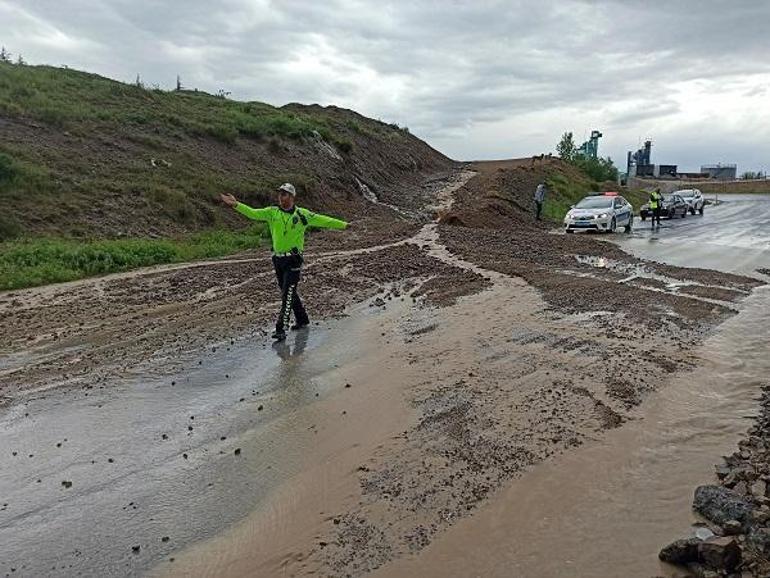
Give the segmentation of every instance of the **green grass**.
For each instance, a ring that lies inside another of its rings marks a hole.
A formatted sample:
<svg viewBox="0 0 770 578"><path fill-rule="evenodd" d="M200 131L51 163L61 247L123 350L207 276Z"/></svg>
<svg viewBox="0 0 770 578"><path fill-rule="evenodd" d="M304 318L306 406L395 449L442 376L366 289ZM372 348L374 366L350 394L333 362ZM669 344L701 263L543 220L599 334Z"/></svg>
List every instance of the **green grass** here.
<svg viewBox="0 0 770 578"><path fill-rule="evenodd" d="M196 135L209 136L227 143L234 143L238 137L259 139L274 136L297 139L319 133L326 140L336 144L344 153L352 150L352 142L336 133L324 119L256 102L239 102L197 91L175 91L169 92L123 83L80 71L44 66L21 66L0 62L0 115L32 118L63 129L78 131L85 125L109 125L127 127L159 128L165 132L180 131Z"/></svg>
<svg viewBox="0 0 770 578"><path fill-rule="evenodd" d="M599 191L599 185L587 177L583 179L570 179L563 174L554 173L546 180L551 193L546 195L546 199L543 209L544 218L554 221L561 222L569 209L581 199L589 193ZM637 214L639 209L648 199L648 193L640 190L626 190L619 193L631 203Z"/></svg>
<svg viewBox="0 0 770 578"><path fill-rule="evenodd" d="M40 238L0 243L0 290L9 290L80 279L160 264L182 262L217 257L260 246L265 230L258 225L246 231L237 232L220 230L210 231L180 240L130 239L87 241L68 239Z"/></svg>

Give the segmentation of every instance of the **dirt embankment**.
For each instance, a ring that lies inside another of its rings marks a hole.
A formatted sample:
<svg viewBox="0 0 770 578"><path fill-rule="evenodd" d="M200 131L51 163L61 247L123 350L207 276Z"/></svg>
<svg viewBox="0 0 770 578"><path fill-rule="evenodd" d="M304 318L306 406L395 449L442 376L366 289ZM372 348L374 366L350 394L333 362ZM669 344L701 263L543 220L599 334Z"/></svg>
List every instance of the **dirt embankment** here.
<svg viewBox="0 0 770 578"><path fill-rule="evenodd" d="M23 235L71 235L88 238L134 236L166 237L191 233L214 227L245 227L245 221L214 203L220 191L234 194L246 202L258 205L274 203L274 188L289 180L298 187L301 205L355 219L382 213L365 198L375 196L383 202L413 209L425 205L421 193L423 180L454 168L456 164L402 127L363 117L353 111L330 106L292 104L278 108L259 103L238 102L192 91L169 93L148 90L72 70L43 67L17 67L1 63L0 102L14 94L28 94L27 102L0 107L0 162L0 190L3 194L0 239L11 229ZM61 103L40 109L37 102ZM82 101L80 107L72 107L72 101Z"/></svg>

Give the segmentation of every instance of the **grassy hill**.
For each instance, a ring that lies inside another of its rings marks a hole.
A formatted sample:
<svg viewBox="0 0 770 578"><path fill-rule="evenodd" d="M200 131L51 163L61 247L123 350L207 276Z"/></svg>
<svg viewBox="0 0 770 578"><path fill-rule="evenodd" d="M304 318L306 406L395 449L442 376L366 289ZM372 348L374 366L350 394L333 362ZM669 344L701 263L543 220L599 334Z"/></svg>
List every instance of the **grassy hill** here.
<svg viewBox="0 0 770 578"><path fill-rule="evenodd" d="M274 186L288 179L297 185L304 205L350 215L364 209L359 180L385 199L406 189L428 174L450 167L452 162L404 129L334 107L291 105L276 107L256 102L238 102L197 91L166 92L123 83L79 71L42 66L20 66L0 62L0 198L2 202L0 239L46 235L95 238L179 236L221 227L237 227L243 223L213 203L218 192L231 192L255 204L272 201Z"/></svg>

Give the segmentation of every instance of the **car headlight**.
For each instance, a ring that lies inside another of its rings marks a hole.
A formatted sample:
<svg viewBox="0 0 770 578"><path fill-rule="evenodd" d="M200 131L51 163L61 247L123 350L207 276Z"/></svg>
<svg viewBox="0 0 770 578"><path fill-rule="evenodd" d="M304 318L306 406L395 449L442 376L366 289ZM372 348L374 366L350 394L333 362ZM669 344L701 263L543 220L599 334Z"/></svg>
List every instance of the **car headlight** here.
<svg viewBox="0 0 770 578"><path fill-rule="evenodd" d="M601 213L603 214L599 214L597 218L603 219L608 217L609 215L606 213Z"/></svg>

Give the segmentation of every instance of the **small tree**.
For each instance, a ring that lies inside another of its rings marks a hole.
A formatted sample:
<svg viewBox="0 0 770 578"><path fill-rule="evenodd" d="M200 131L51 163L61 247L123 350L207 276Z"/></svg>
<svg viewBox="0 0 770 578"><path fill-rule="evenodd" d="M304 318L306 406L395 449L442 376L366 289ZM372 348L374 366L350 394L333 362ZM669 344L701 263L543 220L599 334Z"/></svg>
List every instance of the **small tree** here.
<svg viewBox="0 0 770 578"><path fill-rule="evenodd" d="M5 47L3 45L0 49L0 62L10 63L11 61L11 53L7 51Z"/></svg>
<svg viewBox="0 0 770 578"><path fill-rule="evenodd" d="M140 88L144 88L144 87L139 74L137 74L135 82L136 87Z"/></svg>
<svg viewBox="0 0 770 578"><path fill-rule="evenodd" d="M20 66L24 66L26 63L21 54L19 54L17 59L16 64Z"/></svg>
<svg viewBox="0 0 770 578"><path fill-rule="evenodd" d="M176 91L180 91L183 89L180 76L178 75L177 74L176 81Z"/></svg>
<svg viewBox="0 0 770 578"><path fill-rule="evenodd" d="M576 147L574 141L572 132L565 132L556 147L556 152L561 159L568 162L574 159L576 152Z"/></svg>

